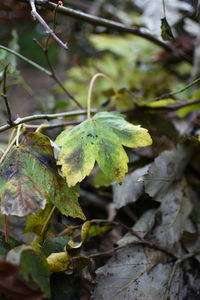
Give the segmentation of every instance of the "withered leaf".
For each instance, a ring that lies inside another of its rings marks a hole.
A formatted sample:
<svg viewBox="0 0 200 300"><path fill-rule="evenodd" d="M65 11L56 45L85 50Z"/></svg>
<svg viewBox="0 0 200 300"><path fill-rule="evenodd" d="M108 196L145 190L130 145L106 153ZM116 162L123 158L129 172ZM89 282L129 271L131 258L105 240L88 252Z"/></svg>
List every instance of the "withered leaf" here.
<svg viewBox="0 0 200 300"><path fill-rule="evenodd" d="M108 260L107 264L96 271L96 286L94 290L94 300L111 300L132 299L130 300L146 299L150 300L165 299L162 297L168 293L169 297L168 299L176 299L179 295L181 300L182 293L180 288L182 284L182 271L180 267L176 269L171 286L168 289L168 285L173 267L173 263L170 263L166 255L160 251L139 245L133 245L131 246L127 246L122 249L120 249Z"/></svg>
<svg viewBox="0 0 200 300"><path fill-rule="evenodd" d="M15 145L10 151L0 167L0 186L1 212L6 215L13 215L22 216L34 213L39 209L44 209L47 202L52 202L63 214L75 217L85 218L77 201L78 194L78 190L77 186L72 189L69 188L62 177L58 173L53 153L53 149L50 142L49 138L38 132L36 133L28 133L26 136L25 142L17 147Z"/></svg>

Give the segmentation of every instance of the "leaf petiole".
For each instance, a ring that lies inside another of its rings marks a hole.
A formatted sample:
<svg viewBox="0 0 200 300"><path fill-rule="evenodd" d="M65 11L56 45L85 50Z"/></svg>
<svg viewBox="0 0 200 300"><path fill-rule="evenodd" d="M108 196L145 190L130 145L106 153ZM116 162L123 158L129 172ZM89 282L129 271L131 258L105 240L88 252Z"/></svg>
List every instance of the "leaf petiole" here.
<svg viewBox="0 0 200 300"><path fill-rule="evenodd" d="M98 73L94 75L91 80L89 85L87 101L87 119L91 119L91 102L92 90L95 82L98 77L103 77L111 82L114 93L117 94L117 90L115 88L114 83L109 76L103 73Z"/></svg>
<svg viewBox="0 0 200 300"><path fill-rule="evenodd" d="M22 125L21 123L20 126L19 124L17 128L16 141L16 145L18 148L19 144L19 139L21 132L20 133Z"/></svg>
<svg viewBox="0 0 200 300"><path fill-rule="evenodd" d="M51 210L44 224L43 225L40 235L42 238L44 234L44 233L49 222L56 208L56 206L54 205Z"/></svg>

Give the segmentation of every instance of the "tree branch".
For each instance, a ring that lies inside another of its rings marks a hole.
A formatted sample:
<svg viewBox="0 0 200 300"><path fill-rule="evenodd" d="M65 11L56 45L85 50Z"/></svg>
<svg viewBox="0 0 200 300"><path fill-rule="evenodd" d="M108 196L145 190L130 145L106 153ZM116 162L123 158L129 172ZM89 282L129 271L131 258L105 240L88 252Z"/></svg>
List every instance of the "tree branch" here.
<svg viewBox="0 0 200 300"><path fill-rule="evenodd" d="M67 122L48 124L42 124L42 128L44 130L49 129L53 129L62 127L66 126L77 125L81 123L81 121L65 121ZM33 124L25 124L25 128L38 129L41 125L41 124L37 125Z"/></svg>
<svg viewBox="0 0 200 300"><path fill-rule="evenodd" d="M44 73L49 76L52 77L52 73L48 70L44 68L38 64L22 55L15 51L2 45L0 45L0 49L2 49L16 56L22 60L30 64L31 65Z"/></svg>
<svg viewBox="0 0 200 300"><path fill-rule="evenodd" d="M176 57L189 62L190 63L192 63L192 60L190 58L180 51L176 49L170 45L158 39L149 33L147 31L145 28L141 28L125 26L125 25L119 22L112 21L104 18L99 17L86 13L82 12L69 8L63 6L59 6L56 11L62 14L96 25L97 26L101 26L112 29L122 32L131 33L146 39L163 48L168 52L175 56ZM36 4L47 9L53 10L58 6L54 3L46 0L36 0Z"/></svg>
<svg viewBox="0 0 200 300"><path fill-rule="evenodd" d="M16 56L22 60L28 63L34 67L41 71L55 80L57 84L61 85L60 86L68 96L68 97L76 103L79 108L83 109L82 105L68 92L62 83L56 75L53 69L51 67L52 72L44 68L38 64L22 55L17 52L2 45L0 45L0 49L2 49ZM49 66L49 62L48 60L48 64Z"/></svg>
<svg viewBox="0 0 200 300"><path fill-rule="evenodd" d="M48 50L47 46L44 48L37 39L33 39L33 40L40 48L43 52L45 56L46 61L50 70L51 70L51 76L60 87L66 94L80 109L84 109L83 107L75 98L65 87L61 81L56 74L49 58Z"/></svg>
<svg viewBox="0 0 200 300"><path fill-rule="evenodd" d="M13 121L12 125L8 124L6 124L0 127L0 132L2 132L14 127L18 126L20 124L36 120L47 119L45 120L50 120L65 117L69 117L81 115L86 115L88 111L84 110L78 110L76 111L66 112L54 114L41 114L30 116L25 117L21 118L18 118L14 121ZM92 110L93 113L97 112L95 111L97 110Z"/></svg>
<svg viewBox="0 0 200 300"><path fill-rule="evenodd" d="M18 126L20 124L36 120L46 119L47 120L58 119L64 117L68 117L82 115L86 115L88 111L84 110L80 110L76 111L66 112L54 114L41 114L30 116L29 116L22 118L17 118L14 122L13 120L12 125L8 124L6 124L0 127L0 132L2 132L14 127ZM177 103L168 105L164 107L157 108L147 107L139 107L138 105L138 108L146 109L147 108L153 110L158 110L160 109L173 111L184 107L200 103L200 100L196 100L194 101L183 103ZM54 128L61 127L65 125L75 125L79 123L80 122L76 121L74 123L70 122L71 123L65 122L56 124L52 124L46 125L46 128ZM118 111L121 113L126 114L132 112L136 110L135 108L131 109ZM38 126L36 125L31 124L29 127L27 124L27 127L34 128L38 128ZM98 112L94 109L91 109L91 113L95 113Z"/></svg>
<svg viewBox="0 0 200 300"><path fill-rule="evenodd" d="M66 50L68 50L67 44L64 44L57 36L54 32L43 19L38 13L36 9L35 2L35 0L29 0L30 5L32 10L31 13L34 19L38 21L42 26L48 34L50 34L53 39L63 48ZM55 7L56 8L57 4Z"/></svg>
<svg viewBox="0 0 200 300"><path fill-rule="evenodd" d="M152 98L152 102L154 99L154 101L163 99L174 96L183 92L193 86L199 83L200 83L200 77L197 78L193 81L186 85L182 88L176 91L171 91L173 92L166 93L160 96L153 99Z"/></svg>

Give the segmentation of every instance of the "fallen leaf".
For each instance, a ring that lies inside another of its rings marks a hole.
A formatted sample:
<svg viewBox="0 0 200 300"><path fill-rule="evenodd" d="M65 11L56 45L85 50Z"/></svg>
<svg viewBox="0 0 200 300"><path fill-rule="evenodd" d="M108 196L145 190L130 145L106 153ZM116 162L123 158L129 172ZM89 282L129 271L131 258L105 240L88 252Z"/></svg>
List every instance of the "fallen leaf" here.
<svg viewBox="0 0 200 300"><path fill-rule="evenodd" d="M171 185L170 186L167 191L160 195L160 199L161 205L158 209L157 212L158 219L161 219L160 224L154 229L153 238L155 243L172 251L176 248L178 252L179 245L176 245L180 240L185 229L186 222L191 212L193 207L192 202L192 196L185 180L183 179L180 183L178 182Z"/></svg>
<svg viewBox="0 0 200 300"><path fill-rule="evenodd" d="M139 196L140 197L144 190L144 185L143 181L140 181L140 178L146 174L148 170L149 166L150 165L139 168L135 170L135 171L130 174L126 175L124 179L122 184L120 186L118 183L114 183L113 186L113 200L116 208L119 209L129 203L132 203L138 200Z"/></svg>
<svg viewBox="0 0 200 300"><path fill-rule="evenodd" d="M145 192L149 194L154 200L160 202L161 204L156 213L156 222L157 226L155 226L152 236L155 243L171 251L175 249L178 251L180 245L179 242L185 229L185 225L189 215L191 212L193 207L192 202L192 196L188 185L183 176L183 173L191 156L190 150L184 146L178 145L177 148L170 151L165 151L160 154L149 167L148 174L143 177L144 178Z"/></svg>
<svg viewBox="0 0 200 300"><path fill-rule="evenodd" d="M175 149L168 151L163 151L154 161L149 168L147 175L143 176L145 187L145 192L149 194L155 201L161 202L163 196L168 190L171 185L176 182L180 180L185 168L191 157L191 153L190 149L182 145L178 145Z"/></svg>
<svg viewBox="0 0 200 300"><path fill-rule="evenodd" d="M163 299L164 294L168 292L169 298L167 299L177 299L177 295L181 295L180 288L182 284L182 272L179 266L176 270L170 287L167 292L168 285L173 268L174 263L169 263L166 255L159 251L141 246L127 246L122 249L119 249L107 263L108 264L96 270L96 281L97 283L94 292L94 300L111 300L132 299L130 300L145 299L152 300L159 299Z"/></svg>

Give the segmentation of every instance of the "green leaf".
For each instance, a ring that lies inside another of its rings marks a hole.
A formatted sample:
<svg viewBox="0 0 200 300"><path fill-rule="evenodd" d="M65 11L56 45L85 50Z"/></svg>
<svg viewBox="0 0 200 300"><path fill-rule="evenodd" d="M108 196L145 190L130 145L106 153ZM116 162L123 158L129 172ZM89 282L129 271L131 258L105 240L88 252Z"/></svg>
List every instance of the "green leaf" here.
<svg viewBox="0 0 200 300"><path fill-rule="evenodd" d="M50 297L50 287L49 270L47 262L44 256L38 252L35 251L31 249L26 249L28 250L25 250L21 253L20 262L21 271L24 278L28 281L33 280L40 288L43 292L45 292L48 297Z"/></svg>
<svg viewBox="0 0 200 300"><path fill-rule="evenodd" d="M61 236L59 237L51 238L47 238L44 242L42 246L42 250L45 255L45 256L49 256L52 253L64 252L64 248L70 239L70 237L66 236Z"/></svg>
<svg viewBox="0 0 200 300"><path fill-rule="evenodd" d="M83 218L85 217L77 201L78 193L78 186L71 189L66 184L64 179L58 174L52 146L48 137L40 133L27 133L25 143L17 147L14 146L0 166L0 186L1 212L6 215L13 214L11 215L23 216L30 213L34 213L39 209L44 209L47 202L52 202L61 212L67 216Z"/></svg>
<svg viewBox="0 0 200 300"><path fill-rule="evenodd" d="M92 119L88 119L72 129L63 131L57 138L55 142L58 146L62 146L58 159L58 164L62 166L62 171L67 180L68 186L73 186L78 182L82 181L92 170L96 160L103 173L114 181L121 182L123 179L125 174L128 170L128 158L122 146L133 147L141 147L149 145L152 143L151 138L146 129L131 124L124 120L123 116L117 113L99 112Z"/></svg>
<svg viewBox="0 0 200 300"><path fill-rule="evenodd" d="M161 35L163 39L163 40L168 41L174 40L174 37L170 26L166 18L165 17L161 19Z"/></svg>

